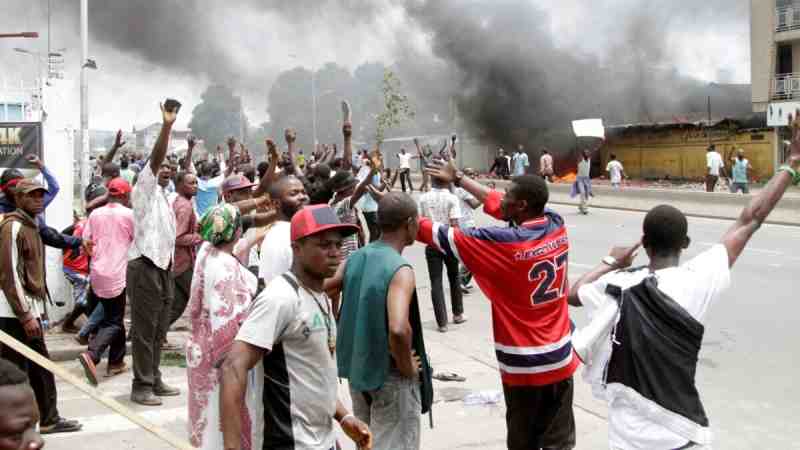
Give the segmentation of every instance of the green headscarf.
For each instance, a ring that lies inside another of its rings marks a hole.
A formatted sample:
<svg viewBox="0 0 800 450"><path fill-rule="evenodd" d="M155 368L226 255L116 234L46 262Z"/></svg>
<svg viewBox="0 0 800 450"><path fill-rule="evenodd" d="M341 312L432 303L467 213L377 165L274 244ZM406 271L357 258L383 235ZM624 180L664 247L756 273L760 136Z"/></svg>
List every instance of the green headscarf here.
<svg viewBox="0 0 800 450"><path fill-rule="evenodd" d="M215 246L226 243L231 242L242 225L241 214L238 208L228 203L221 203L209 209L201 219L200 224L200 234L203 239Z"/></svg>

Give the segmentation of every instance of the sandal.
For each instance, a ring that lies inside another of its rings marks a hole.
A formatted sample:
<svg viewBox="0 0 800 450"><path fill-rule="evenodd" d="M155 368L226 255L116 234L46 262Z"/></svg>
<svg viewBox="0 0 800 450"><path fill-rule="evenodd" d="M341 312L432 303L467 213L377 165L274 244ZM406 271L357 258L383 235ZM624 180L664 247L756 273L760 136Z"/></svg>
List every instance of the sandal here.
<svg viewBox="0 0 800 450"><path fill-rule="evenodd" d="M57 422L51 425L43 426L45 425L40 426L40 434L51 434L72 432L76 432L82 430L82 425L78 422L74 420L67 420L63 418L59 418Z"/></svg>
<svg viewBox="0 0 800 450"><path fill-rule="evenodd" d="M438 372L431 377L440 381L448 381L465 382L466 378L455 373L451 372Z"/></svg>

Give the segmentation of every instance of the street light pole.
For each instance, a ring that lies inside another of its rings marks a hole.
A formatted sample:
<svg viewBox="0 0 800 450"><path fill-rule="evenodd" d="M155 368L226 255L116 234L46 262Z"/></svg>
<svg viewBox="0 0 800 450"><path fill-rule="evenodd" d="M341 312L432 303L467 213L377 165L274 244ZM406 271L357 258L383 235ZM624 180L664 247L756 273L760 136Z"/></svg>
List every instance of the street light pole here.
<svg viewBox="0 0 800 450"><path fill-rule="evenodd" d="M81 40L82 44L80 84L80 92L81 96L80 101L81 111L80 115L81 137L81 163L80 170L82 186L82 192L85 192L89 185L91 178L89 165L90 147L89 131L88 90L88 0L81 0L80 4L81 24ZM82 202L86 202L83 193L81 197Z"/></svg>

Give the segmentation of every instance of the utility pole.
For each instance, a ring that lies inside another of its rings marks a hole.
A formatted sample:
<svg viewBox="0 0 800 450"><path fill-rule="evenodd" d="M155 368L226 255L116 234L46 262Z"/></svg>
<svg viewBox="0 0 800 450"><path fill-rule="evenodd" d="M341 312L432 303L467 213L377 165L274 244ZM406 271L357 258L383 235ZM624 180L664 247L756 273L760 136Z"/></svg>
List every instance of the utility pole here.
<svg viewBox="0 0 800 450"><path fill-rule="evenodd" d="M81 163L80 170L82 186L81 195L82 202L86 202L83 193L88 188L91 178L89 163L90 151L89 126L88 95L88 0L80 0L82 56L81 57L80 92L81 95L80 100L81 111L80 115L81 137Z"/></svg>

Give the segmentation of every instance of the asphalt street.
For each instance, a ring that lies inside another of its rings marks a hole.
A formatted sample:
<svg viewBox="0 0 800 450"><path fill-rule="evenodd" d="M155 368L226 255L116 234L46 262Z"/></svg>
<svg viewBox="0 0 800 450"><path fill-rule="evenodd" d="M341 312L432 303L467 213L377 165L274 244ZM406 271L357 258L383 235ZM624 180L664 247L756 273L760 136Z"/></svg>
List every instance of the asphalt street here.
<svg viewBox="0 0 800 450"><path fill-rule="evenodd" d="M710 311L698 373L698 386L715 434L714 447L722 449L780 449L799 448L800 426L794 345L800 341L800 308L792 291L799 283L794 277L800 264L800 228L766 225L756 235L733 270L733 286ZM484 391L495 394L500 388L491 334L491 319L488 301L478 290L464 299L468 323L452 326L447 334L436 332L430 300L423 245L415 245L404 254L415 267L428 346L435 371L457 372L468 379L463 383L436 382L435 428L429 429L427 417L423 419L422 449L505 449L505 410L502 404L469 406L460 400L467 394ZM154 449L169 448L131 423L89 399L71 387L59 382L61 415L83 420L86 428L80 433L47 438L47 448L59 450L90 449ZM573 278L595 266L614 244L631 244L640 237L643 213L594 210L587 216L580 216L574 207L556 206L556 210L565 216L571 243L569 275ZM592 398L587 386L577 374L575 404L579 449L607 448L607 412L603 403ZM169 366L165 371L166 381L182 388L182 396L169 399L159 408L133 407L180 436L186 436L186 398L184 369ZM690 219L691 246L686 255L687 260L720 240L731 221L704 219ZM128 404L130 373L101 383L100 389ZM578 308L571 311L578 326L585 323L585 314ZM76 374L81 373L77 363L65 363ZM493 220L480 214L479 220L484 226ZM647 259L641 254L636 263L643 264Z"/></svg>

